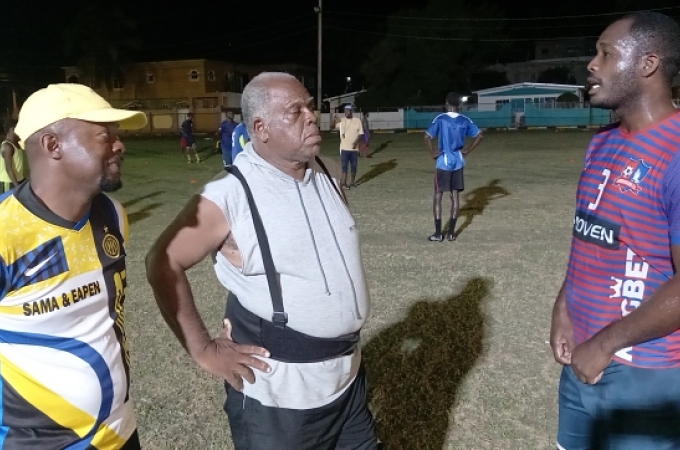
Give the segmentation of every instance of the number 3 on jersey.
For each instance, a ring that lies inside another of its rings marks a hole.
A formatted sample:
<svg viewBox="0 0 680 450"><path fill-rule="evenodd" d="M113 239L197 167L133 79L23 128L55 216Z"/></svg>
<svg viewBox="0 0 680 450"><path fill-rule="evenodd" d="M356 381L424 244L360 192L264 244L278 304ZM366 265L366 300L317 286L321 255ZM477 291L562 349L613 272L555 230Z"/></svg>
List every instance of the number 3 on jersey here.
<svg viewBox="0 0 680 450"><path fill-rule="evenodd" d="M598 206L608 181L611 174L611 170L604 168L602 174L604 177L604 181L598 185L598 194L595 202L589 203L588 208L590 210L595 210Z"/></svg>

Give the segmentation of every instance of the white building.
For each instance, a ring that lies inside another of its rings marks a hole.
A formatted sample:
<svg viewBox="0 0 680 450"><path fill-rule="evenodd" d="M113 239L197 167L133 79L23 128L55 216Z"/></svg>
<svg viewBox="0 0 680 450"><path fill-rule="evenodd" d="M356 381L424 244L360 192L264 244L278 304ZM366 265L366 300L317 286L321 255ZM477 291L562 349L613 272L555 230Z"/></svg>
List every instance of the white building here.
<svg viewBox="0 0 680 450"><path fill-rule="evenodd" d="M564 93L572 93L578 96L580 104L583 100L584 86L578 85L573 85L524 82L480 90L473 93L477 95L478 111L494 111L499 109L506 104L511 104L513 112L523 112L525 103L541 104L555 103L557 98Z"/></svg>

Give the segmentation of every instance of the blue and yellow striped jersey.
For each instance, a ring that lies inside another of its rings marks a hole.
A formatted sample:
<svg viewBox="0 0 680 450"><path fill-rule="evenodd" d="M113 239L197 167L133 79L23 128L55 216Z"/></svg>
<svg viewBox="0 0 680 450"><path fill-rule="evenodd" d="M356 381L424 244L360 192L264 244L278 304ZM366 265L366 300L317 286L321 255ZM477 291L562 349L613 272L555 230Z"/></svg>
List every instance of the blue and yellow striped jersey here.
<svg viewBox="0 0 680 450"><path fill-rule="evenodd" d="M0 197L0 380L0 449L119 449L136 429L132 403L129 398L129 358L124 329L124 307L126 276L124 244L128 236L127 216L119 202L101 193L94 199L89 214L77 223L66 221L48 210L31 190L30 181Z"/></svg>

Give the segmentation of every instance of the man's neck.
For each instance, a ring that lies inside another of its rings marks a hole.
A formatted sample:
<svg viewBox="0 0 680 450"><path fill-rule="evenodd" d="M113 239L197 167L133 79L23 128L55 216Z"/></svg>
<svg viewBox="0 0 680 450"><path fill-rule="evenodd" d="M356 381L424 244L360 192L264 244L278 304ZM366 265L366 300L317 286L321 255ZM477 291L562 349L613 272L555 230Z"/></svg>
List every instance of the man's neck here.
<svg viewBox="0 0 680 450"><path fill-rule="evenodd" d="M88 194L81 188L76 187L68 188L56 188L48 182L41 183L36 176L31 182L30 186L37 198L40 199L47 208L58 216L66 220L73 222L77 222L83 218L91 208L92 200L96 194L92 195Z"/></svg>
<svg viewBox="0 0 680 450"><path fill-rule="evenodd" d="M625 132L634 133L661 122L674 114L678 111L672 102L670 95L649 95L640 97L633 101L629 102L624 106L613 111L621 122L620 126Z"/></svg>
<svg viewBox="0 0 680 450"><path fill-rule="evenodd" d="M258 145L253 144L253 149L259 156L277 169L289 176L297 180L303 180L309 163L285 160L279 157L276 153L271 151L268 146L258 143Z"/></svg>

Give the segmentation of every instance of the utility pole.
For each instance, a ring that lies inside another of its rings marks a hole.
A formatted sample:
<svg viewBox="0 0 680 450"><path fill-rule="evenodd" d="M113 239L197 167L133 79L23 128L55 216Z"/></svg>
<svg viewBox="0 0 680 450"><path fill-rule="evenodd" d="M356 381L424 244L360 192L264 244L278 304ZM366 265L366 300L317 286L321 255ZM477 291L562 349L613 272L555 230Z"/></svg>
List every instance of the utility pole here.
<svg viewBox="0 0 680 450"><path fill-rule="evenodd" d="M318 16L318 47L317 70L317 108L320 112L322 108L322 0L318 0L318 7L314 8Z"/></svg>

